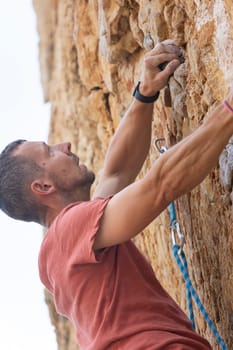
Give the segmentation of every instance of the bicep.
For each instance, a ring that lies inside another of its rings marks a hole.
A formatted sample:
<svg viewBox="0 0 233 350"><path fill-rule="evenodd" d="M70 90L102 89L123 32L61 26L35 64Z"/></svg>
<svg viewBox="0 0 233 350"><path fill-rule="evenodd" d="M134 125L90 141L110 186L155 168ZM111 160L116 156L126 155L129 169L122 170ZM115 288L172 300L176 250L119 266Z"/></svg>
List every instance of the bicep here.
<svg viewBox="0 0 233 350"><path fill-rule="evenodd" d="M163 191L163 186L159 180L156 184L152 184L150 177L146 177L130 185L115 195L109 202L102 217L100 227L95 238L94 249L99 249L118 244L128 241L143 230L155 218L166 208L167 204Z"/></svg>

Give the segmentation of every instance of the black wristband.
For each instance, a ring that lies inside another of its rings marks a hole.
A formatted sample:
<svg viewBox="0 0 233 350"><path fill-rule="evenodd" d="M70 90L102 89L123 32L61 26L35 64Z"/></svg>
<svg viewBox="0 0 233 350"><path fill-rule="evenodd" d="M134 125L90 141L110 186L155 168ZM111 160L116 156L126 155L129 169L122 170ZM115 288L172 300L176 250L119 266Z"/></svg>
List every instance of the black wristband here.
<svg viewBox="0 0 233 350"><path fill-rule="evenodd" d="M155 102L158 98L160 93L159 91L153 96L145 96L141 94L139 90L140 82L141 81L139 81L135 88L133 93L133 97L140 101L141 102L146 103L150 103Z"/></svg>

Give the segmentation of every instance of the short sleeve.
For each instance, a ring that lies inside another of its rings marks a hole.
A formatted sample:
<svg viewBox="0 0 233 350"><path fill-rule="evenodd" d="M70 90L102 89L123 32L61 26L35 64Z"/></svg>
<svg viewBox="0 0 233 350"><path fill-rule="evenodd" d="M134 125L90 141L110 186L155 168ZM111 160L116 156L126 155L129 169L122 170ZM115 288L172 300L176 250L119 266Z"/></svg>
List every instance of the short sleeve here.
<svg viewBox="0 0 233 350"><path fill-rule="evenodd" d="M103 198L105 199L100 198L85 202L78 202L64 211L62 216L58 218L55 229L57 237L57 247L59 250L62 257L70 264L78 264L99 263L104 252L96 254L93 249L93 245L96 237L104 211L111 197Z"/></svg>

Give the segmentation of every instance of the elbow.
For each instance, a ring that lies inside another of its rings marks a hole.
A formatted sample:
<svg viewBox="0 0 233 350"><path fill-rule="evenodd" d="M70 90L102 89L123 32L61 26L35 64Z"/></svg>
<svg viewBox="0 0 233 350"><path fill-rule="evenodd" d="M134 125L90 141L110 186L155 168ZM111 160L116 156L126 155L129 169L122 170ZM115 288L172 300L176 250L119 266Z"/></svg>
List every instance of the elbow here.
<svg viewBox="0 0 233 350"><path fill-rule="evenodd" d="M151 178L151 182L147 188L148 192L149 192L149 196L151 199L151 206L152 212L157 215L156 216L160 214L163 210L165 210L168 206L174 199L176 195L176 188L170 176L162 176L162 172L161 175L155 177L157 178Z"/></svg>
<svg viewBox="0 0 233 350"><path fill-rule="evenodd" d="M182 176L182 172L177 173L177 171L172 169L169 171L167 171L167 166L158 162L148 174L145 180L147 179L146 184L147 182L146 190L149 195L150 200L153 208L154 213L157 213L157 215L161 212L173 201L186 192L186 176L184 172Z"/></svg>

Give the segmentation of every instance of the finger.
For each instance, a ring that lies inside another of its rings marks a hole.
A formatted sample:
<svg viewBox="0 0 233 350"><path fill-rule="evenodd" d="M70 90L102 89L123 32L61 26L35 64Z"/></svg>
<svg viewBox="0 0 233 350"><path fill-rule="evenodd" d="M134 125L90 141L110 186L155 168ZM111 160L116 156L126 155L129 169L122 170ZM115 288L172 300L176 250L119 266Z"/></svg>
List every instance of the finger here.
<svg viewBox="0 0 233 350"><path fill-rule="evenodd" d="M164 53L163 54L159 54L155 56L150 56L152 55L145 56L145 59L144 59L146 67L149 68L151 67L152 68L158 67L161 71L161 68L159 68L159 64L160 65L166 62L168 63L173 60L175 59L179 60L178 56L176 54L172 54Z"/></svg>
<svg viewBox="0 0 233 350"><path fill-rule="evenodd" d="M179 66L180 65L180 61L177 59L175 59L173 60L167 64L167 65L163 71L161 71L160 76L160 78L165 80L170 78L168 77L170 77L175 71Z"/></svg>
<svg viewBox="0 0 233 350"><path fill-rule="evenodd" d="M156 44L156 46L150 52L151 55L154 55L162 53L173 53L179 56L182 55L182 51L181 48L172 43L170 39L167 43L163 42Z"/></svg>
<svg viewBox="0 0 233 350"><path fill-rule="evenodd" d="M166 44L164 45L171 44L175 45L175 40L173 39L167 39L163 41L160 43Z"/></svg>

